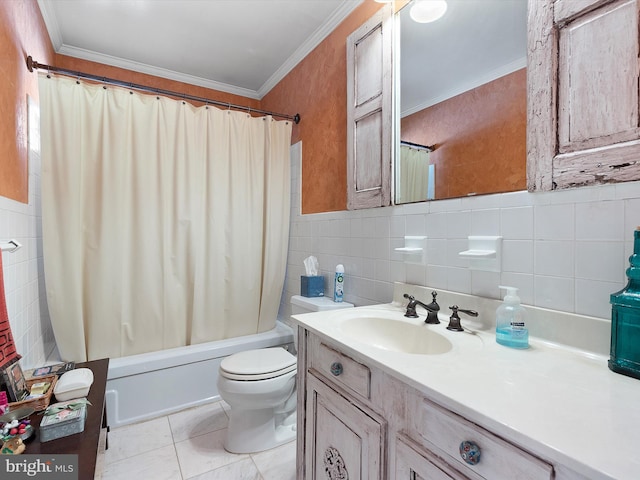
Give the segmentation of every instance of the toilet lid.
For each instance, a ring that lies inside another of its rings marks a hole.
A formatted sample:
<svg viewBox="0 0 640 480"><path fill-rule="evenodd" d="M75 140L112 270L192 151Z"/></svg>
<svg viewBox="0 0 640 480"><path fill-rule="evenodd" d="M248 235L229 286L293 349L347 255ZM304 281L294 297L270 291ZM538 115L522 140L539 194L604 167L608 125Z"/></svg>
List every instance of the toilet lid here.
<svg viewBox="0 0 640 480"><path fill-rule="evenodd" d="M231 379L248 380L259 380L271 378L288 373L296 369L296 357L281 347L269 348L250 350L233 354L223 359L220 365L220 369L223 376Z"/></svg>

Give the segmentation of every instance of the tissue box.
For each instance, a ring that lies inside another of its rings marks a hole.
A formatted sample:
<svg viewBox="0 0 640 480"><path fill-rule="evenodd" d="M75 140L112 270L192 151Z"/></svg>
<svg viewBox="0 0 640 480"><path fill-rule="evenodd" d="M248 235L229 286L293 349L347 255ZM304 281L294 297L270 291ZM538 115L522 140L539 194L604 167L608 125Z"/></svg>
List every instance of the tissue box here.
<svg viewBox="0 0 640 480"><path fill-rule="evenodd" d="M307 297L320 297L324 296L324 276L301 276L301 295Z"/></svg>

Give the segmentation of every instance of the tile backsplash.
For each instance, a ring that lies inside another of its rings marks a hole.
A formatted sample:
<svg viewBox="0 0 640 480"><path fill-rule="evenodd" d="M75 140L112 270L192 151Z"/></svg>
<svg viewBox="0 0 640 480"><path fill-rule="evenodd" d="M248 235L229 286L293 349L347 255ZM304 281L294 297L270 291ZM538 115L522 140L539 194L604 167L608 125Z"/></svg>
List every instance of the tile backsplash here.
<svg viewBox="0 0 640 480"><path fill-rule="evenodd" d="M301 143L292 147L292 202L287 275L279 316L286 320L290 315L289 298L299 293L299 277L304 273L303 260L310 255L317 256L325 281L325 295L333 295L332 281L335 264L342 263L345 267L345 300L358 306L392 301L394 282L409 283L491 298L500 298L499 285L517 286L523 303L549 309L606 319L610 318L609 295L626 285L625 272L633 246L633 230L640 225L640 182L596 186L550 192L529 193L525 191L438 201L364 210L301 215L300 208ZM470 270L466 259L459 257L457 253L468 249L468 235L502 235L502 272L489 272ZM427 235L426 265L407 264L394 248L404 246L404 235Z"/></svg>

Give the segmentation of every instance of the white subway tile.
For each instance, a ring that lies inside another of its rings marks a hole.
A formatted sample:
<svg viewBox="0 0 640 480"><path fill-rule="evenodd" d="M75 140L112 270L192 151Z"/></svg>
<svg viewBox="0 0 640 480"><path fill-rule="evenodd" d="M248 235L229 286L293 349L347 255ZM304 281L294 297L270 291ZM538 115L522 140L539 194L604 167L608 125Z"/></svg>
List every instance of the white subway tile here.
<svg viewBox="0 0 640 480"><path fill-rule="evenodd" d="M576 226L576 240L618 240L623 237L624 223L624 205L623 201L617 200L618 201L590 202L576 204L575 208Z"/></svg>
<svg viewBox="0 0 640 480"><path fill-rule="evenodd" d="M376 260L374 263L374 279L379 281L386 282L390 282L390 262L387 260Z"/></svg>
<svg viewBox="0 0 640 480"><path fill-rule="evenodd" d="M406 275L407 283L418 285L426 285L426 265L411 264L407 263L405 269L406 267Z"/></svg>
<svg viewBox="0 0 640 480"><path fill-rule="evenodd" d="M534 208L534 238L542 240L574 240L575 236L575 208L573 204L561 204L559 205L539 205Z"/></svg>
<svg viewBox="0 0 640 480"><path fill-rule="evenodd" d="M624 244L621 242L583 242L579 241L575 243L576 261L576 266L575 273L576 279L580 279L593 280L603 282L623 282L625 278Z"/></svg>
<svg viewBox="0 0 640 480"><path fill-rule="evenodd" d="M575 258L574 251L575 246L573 242L565 241L541 241L535 241L534 250L534 273L537 275L546 275L562 277L574 277Z"/></svg>
<svg viewBox="0 0 640 480"><path fill-rule="evenodd" d="M473 210L470 215L471 219L471 230L470 235L499 235L500 231L500 210L496 208L495 209Z"/></svg>
<svg viewBox="0 0 640 480"><path fill-rule="evenodd" d="M457 292L471 294L471 271L467 268L447 267L447 289Z"/></svg>
<svg viewBox="0 0 640 480"><path fill-rule="evenodd" d="M500 233L504 239L529 239L533 238L534 218L533 207L529 206L522 207L504 208L500 210Z"/></svg>
<svg viewBox="0 0 640 480"><path fill-rule="evenodd" d="M502 271L505 272L522 273L529 274L533 273L533 258L534 260L533 244L533 240L503 240L502 245Z"/></svg>
<svg viewBox="0 0 640 480"><path fill-rule="evenodd" d="M474 270L475 271L471 271L471 294L486 297L494 297L500 283L501 277L499 272L490 272Z"/></svg>
<svg viewBox="0 0 640 480"><path fill-rule="evenodd" d="M633 199L628 199L624 201L624 222L623 239L626 241L633 241L633 231L640 227L640 198L635 198Z"/></svg>
<svg viewBox="0 0 640 480"><path fill-rule="evenodd" d="M581 279L576 279L576 313L603 318L611 318L611 313L610 294L620 290L625 285L622 283L615 283L602 281Z"/></svg>
<svg viewBox="0 0 640 480"><path fill-rule="evenodd" d="M426 235L426 225L425 223L426 215L422 214L415 215L407 215L406 218L406 228L405 226L407 236L419 236Z"/></svg>
<svg viewBox="0 0 640 480"><path fill-rule="evenodd" d="M405 263L401 261L390 261L390 282L399 282L406 283L406 270Z"/></svg>
<svg viewBox="0 0 640 480"><path fill-rule="evenodd" d="M534 281L534 304L539 307L547 308L575 313L575 287L573 278L567 278L537 275Z"/></svg>
<svg viewBox="0 0 640 480"><path fill-rule="evenodd" d="M405 221L406 217L403 215L394 216L390 217L390 233L391 237L396 238L404 238L406 230Z"/></svg>
<svg viewBox="0 0 640 480"><path fill-rule="evenodd" d="M449 268L445 266L437 265L431 265L431 264L427 266L427 280L426 284L434 288L447 289L449 288L448 281L448 274Z"/></svg>
<svg viewBox="0 0 640 480"><path fill-rule="evenodd" d="M449 239L446 244L447 249L446 262L446 266L453 267L468 268L469 264L469 260L466 258L458 256L460 252L468 250L468 239Z"/></svg>
<svg viewBox="0 0 640 480"><path fill-rule="evenodd" d="M432 238L428 237L427 241L426 260L429 265L436 265L447 266L447 239L442 239Z"/></svg>
<svg viewBox="0 0 640 480"><path fill-rule="evenodd" d="M468 209L463 211L453 212L449 212L447 216L447 237L457 239L463 238L466 239L471 233L471 213Z"/></svg>
<svg viewBox="0 0 640 480"><path fill-rule="evenodd" d="M447 238L447 223L449 218L447 213L434 213L426 216L426 236L430 239L443 239Z"/></svg>

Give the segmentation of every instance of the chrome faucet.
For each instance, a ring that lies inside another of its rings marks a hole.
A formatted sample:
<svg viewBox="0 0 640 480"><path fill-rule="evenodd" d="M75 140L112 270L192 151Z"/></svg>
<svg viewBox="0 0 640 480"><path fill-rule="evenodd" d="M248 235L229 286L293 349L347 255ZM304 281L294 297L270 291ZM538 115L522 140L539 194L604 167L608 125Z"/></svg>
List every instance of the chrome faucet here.
<svg viewBox="0 0 640 480"><path fill-rule="evenodd" d="M450 318L449 324L446 328L453 331L462 331L464 330L461 325L461 320L458 314L458 312L464 313L471 316L475 317L479 316L477 311L461 309L456 305L452 305L454 306L449 307L453 312Z"/></svg>
<svg viewBox="0 0 640 480"><path fill-rule="evenodd" d="M403 296L409 300L406 312L404 316L410 318L418 318L418 315L416 311L416 306L420 305L428 311L427 317L425 323L435 324L440 323L437 317L438 312L440 308L435 299L437 294L434 290L432 293L433 300L432 303L428 305L418 300L414 297L410 295L405 293Z"/></svg>

